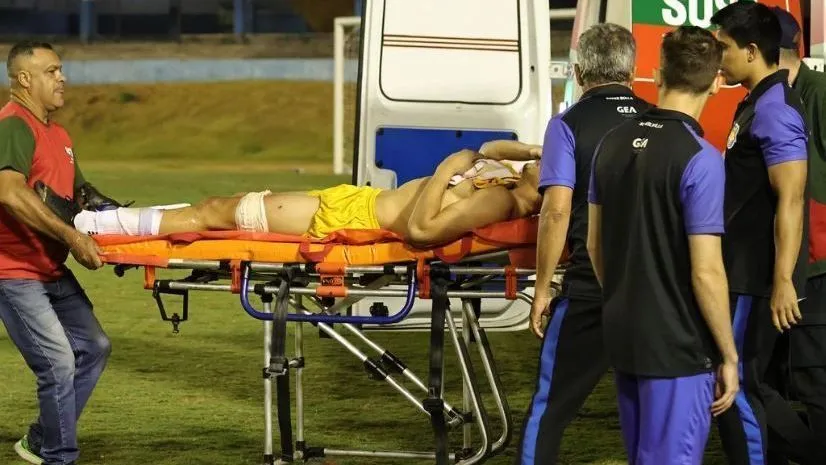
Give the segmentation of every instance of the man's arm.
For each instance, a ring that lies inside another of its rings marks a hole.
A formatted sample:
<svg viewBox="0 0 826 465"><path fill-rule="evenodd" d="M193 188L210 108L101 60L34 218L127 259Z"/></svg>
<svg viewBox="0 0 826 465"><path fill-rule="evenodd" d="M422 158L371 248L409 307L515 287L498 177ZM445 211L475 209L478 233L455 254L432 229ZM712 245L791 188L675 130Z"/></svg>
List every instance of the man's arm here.
<svg viewBox="0 0 826 465"><path fill-rule="evenodd" d="M780 330L789 328L800 316L797 301L797 295L792 282L793 273L798 261L802 240L804 210L805 206L804 197L807 178L807 128L802 116L793 108L785 104L769 106L757 112L752 127L752 134L759 142L767 168L770 183L777 197L776 212L774 224L775 236L775 257L771 306L775 325Z"/></svg>
<svg viewBox="0 0 826 465"><path fill-rule="evenodd" d="M543 194L543 201L539 218L539 225L537 241L536 282L536 295L542 295L547 294L551 286L552 279L566 243L572 206L572 189L564 186L553 185L547 188Z"/></svg>
<svg viewBox="0 0 826 465"><path fill-rule="evenodd" d="M552 280L567 239L572 203L572 196L576 181L575 140L570 127L558 116L550 120L546 129L540 167L539 189L543 191L543 201L540 213L537 246L535 300L548 300Z"/></svg>
<svg viewBox="0 0 826 465"><path fill-rule="evenodd" d="M736 361L738 357L734 343L731 325L728 285L722 255L721 237L724 232L724 212L725 170L723 158L716 150L708 148L695 155L686 167L681 180L680 193L690 254L692 287L702 314L725 361Z"/></svg>
<svg viewBox="0 0 826 465"><path fill-rule="evenodd" d="M25 176L21 173L8 169L2 169L0 173L0 203L11 215L24 224L33 229L72 248L83 235L61 220L47 207L27 184Z"/></svg>
<svg viewBox="0 0 826 465"><path fill-rule="evenodd" d="M525 161L536 160L540 158L542 154L542 147L511 140L497 140L484 143L478 152L486 158L497 160Z"/></svg>
<svg viewBox="0 0 826 465"><path fill-rule="evenodd" d="M716 400L710 408L715 417L728 409L733 403L739 388L738 355L733 336L728 285L722 255L721 236L724 232L724 212L725 170L723 158L715 149L706 148L692 158L681 177L680 194L690 255L692 288L701 313L722 357L722 364L718 367Z"/></svg>
<svg viewBox="0 0 826 465"><path fill-rule="evenodd" d="M692 288L701 312L708 326L724 360L738 361L738 357L734 343L732 331L727 278L722 259L721 237L717 235L701 234L690 234L688 238L690 251Z"/></svg>
<svg viewBox="0 0 826 465"><path fill-rule="evenodd" d="M503 189L493 188L480 190L441 211L441 205L451 176L465 171L476 161L476 154L471 151L462 151L450 156L441 163L434 174L427 182L414 207L408 224L409 240L415 246L424 247L450 241L475 228L508 219L513 208L511 194Z"/></svg>
<svg viewBox="0 0 826 465"><path fill-rule="evenodd" d="M503 189L490 188L477 191L470 196L451 205L442 211L438 211L441 203L441 198L426 198L424 194L418 198L414 212L418 210L423 213L419 219L429 217L429 220L411 222L409 226L409 235L408 239L412 245L423 248L451 241L474 229L508 219L513 208L511 195ZM440 184L432 183L425 188L425 192L431 188L436 191ZM441 189L446 190L447 182Z"/></svg>
<svg viewBox="0 0 826 465"><path fill-rule="evenodd" d="M805 204L804 196L807 177L807 161L793 161L774 165L768 168L769 180L777 196L777 206L775 222L775 245L776 249L775 262L774 283L791 282L802 244L803 221Z"/></svg>

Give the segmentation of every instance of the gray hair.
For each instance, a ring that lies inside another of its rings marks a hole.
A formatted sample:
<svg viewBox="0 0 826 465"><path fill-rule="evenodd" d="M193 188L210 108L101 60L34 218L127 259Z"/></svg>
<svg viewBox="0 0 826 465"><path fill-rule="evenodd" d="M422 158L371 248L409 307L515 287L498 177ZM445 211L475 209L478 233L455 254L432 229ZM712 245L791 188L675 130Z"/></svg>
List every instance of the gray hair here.
<svg viewBox="0 0 826 465"><path fill-rule="evenodd" d="M580 36L577 48L577 60L582 81L587 84L596 85L612 82L629 82L633 80L636 52L636 46L634 38L629 30L616 24L606 23L592 26Z"/></svg>

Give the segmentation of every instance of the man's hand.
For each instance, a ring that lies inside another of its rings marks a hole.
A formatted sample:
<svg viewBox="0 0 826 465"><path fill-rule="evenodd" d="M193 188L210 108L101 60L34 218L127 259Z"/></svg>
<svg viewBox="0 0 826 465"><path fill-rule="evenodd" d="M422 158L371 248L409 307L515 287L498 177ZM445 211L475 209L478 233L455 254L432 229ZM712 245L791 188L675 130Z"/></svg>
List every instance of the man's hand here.
<svg viewBox="0 0 826 465"><path fill-rule="evenodd" d="M719 367L716 378L715 387L715 401L712 403L711 412L715 417L721 414L731 407L739 390L739 377L738 362L735 360L724 361Z"/></svg>
<svg viewBox="0 0 826 465"><path fill-rule="evenodd" d="M530 314L530 330L540 339L544 339L544 334L542 326L542 322L543 316L550 316L550 306L549 306L551 299L548 295L538 295L534 297Z"/></svg>
<svg viewBox="0 0 826 465"><path fill-rule="evenodd" d="M474 151L465 149L450 155L441 163L439 167L450 171L450 175L457 174L462 174L473 166L474 163L480 159L480 155Z"/></svg>
<svg viewBox="0 0 826 465"><path fill-rule="evenodd" d="M784 281L776 283L773 287L770 306L772 313L772 321L775 327L782 333L785 329L791 329L791 325L796 324L803 318L799 309L796 291L793 285L790 281Z"/></svg>
<svg viewBox="0 0 826 465"><path fill-rule="evenodd" d="M93 270L100 269L103 265L99 255L100 250L95 241L90 236L79 233L70 243L70 251L75 260L88 269Z"/></svg>

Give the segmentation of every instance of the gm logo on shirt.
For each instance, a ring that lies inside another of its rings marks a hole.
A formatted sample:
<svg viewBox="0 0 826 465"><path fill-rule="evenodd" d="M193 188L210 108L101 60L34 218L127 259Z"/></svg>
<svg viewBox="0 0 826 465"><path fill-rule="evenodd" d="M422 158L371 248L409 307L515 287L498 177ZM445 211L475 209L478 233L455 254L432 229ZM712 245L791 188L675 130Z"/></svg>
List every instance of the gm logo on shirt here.
<svg viewBox="0 0 826 465"><path fill-rule="evenodd" d="M626 114L633 114L637 113L636 109L632 106L619 106L616 108L619 113Z"/></svg>
<svg viewBox="0 0 826 465"><path fill-rule="evenodd" d="M635 138L632 142L632 147L633 147L637 149L645 148L647 147L648 139L646 138Z"/></svg>

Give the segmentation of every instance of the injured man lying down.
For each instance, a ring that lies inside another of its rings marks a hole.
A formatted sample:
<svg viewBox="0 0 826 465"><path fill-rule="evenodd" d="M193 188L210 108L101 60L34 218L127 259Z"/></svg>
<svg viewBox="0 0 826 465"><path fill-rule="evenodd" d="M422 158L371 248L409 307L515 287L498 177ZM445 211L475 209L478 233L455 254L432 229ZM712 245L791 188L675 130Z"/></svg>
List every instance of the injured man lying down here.
<svg viewBox="0 0 826 465"><path fill-rule="evenodd" d="M78 202L54 197L46 186L34 186L41 198L62 218L81 232L94 235L152 235L213 230L236 230L301 235L319 239L340 229L383 229L398 234L415 247L426 247L453 240L474 229L498 222L537 214L541 206L541 197L538 192L539 173L536 161L541 157L541 147L506 140L485 143L478 152L465 150L452 154L441 162L432 176L412 180L391 191L367 186L341 185L318 191L273 193L269 191L240 194L230 197L212 197L192 206L128 208L94 191L91 199L81 192Z"/></svg>

